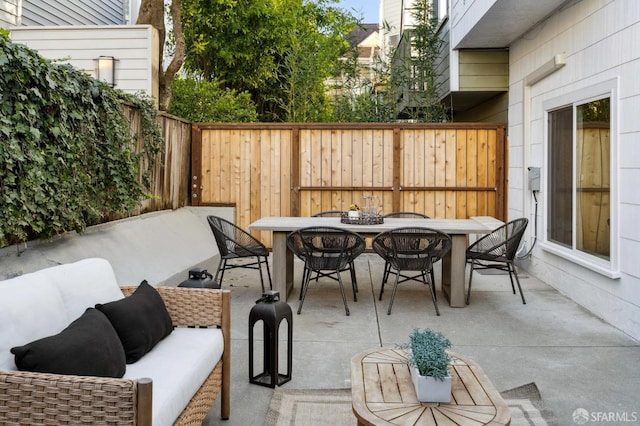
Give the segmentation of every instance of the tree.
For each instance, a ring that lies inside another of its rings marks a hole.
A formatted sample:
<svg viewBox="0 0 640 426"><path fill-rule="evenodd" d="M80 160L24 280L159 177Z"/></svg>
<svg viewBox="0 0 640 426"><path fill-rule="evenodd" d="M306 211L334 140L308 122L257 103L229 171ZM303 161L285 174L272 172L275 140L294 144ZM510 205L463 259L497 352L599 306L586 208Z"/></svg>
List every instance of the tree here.
<svg viewBox="0 0 640 426"><path fill-rule="evenodd" d="M287 121L294 122L314 122L331 121L332 110L326 82L328 78L345 72L343 57L351 48L345 36L355 25L351 16L333 12L313 3L306 3L297 10L291 10L295 24L290 27L287 38L289 42L287 51L284 55L281 86L284 95L280 102Z"/></svg>
<svg viewBox="0 0 640 426"><path fill-rule="evenodd" d="M416 94L413 108L408 111L411 118L425 122L437 122L446 120L447 116L445 108L439 100L438 95L439 90L437 69L436 65L443 46L443 42L438 33L438 17L433 12L431 0L416 0L412 14L416 22L415 27L410 30L409 34L411 45L410 65L409 80L410 87Z"/></svg>
<svg viewBox="0 0 640 426"><path fill-rule="evenodd" d="M391 59L384 61L379 59L373 68L374 76L371 82L362 79L344 80L342 86L334 100L335 121L375 121L386 122L401 119L423 122L439 122L447 119L446 110L439 99L439 77L436 66L444 42L438 34L438 19L432 14L431 0L414 0L412 11L415 25L406 30L399 45L390 49L384 56ZM351 61L353 67L358 67Z"/></svg>
<svg viewBox="0 0 640 426"><path fill-rule="evenodd" d="M175 78L172 85L172 100L170 113L194 122L257 122L257 114L253 103L248 93L237 93L230 89L221 89L219 82L192 78Z"/></svg>
<svg viewBox="0 0 640 426"><path fill-rule="evenodd" d="M165 70L164 65L164 50L166 39L165 14L164 0L142 0L136 24L147 24L151 25L158 30L159 54L159 63L157 64L159 72L159 109L167 111L170 107L172 93L171 90L171 84L175 76L182 66L184 61L185 51L185 41L182 28L181 10L182 8L181 0L171 0L170 7L170 12L173 24L174 54L171 61Z"/></svg>
<svg viewBox="0 0 640 426"><path fill-rule="evenodd" d="M183 0L183 19L186 48L185 65L188 71L203 79L219 81L223 88L232 89L238 93L249 92L262 121L280 121L290 119L318 120L318 113L310 114L314 108L328 108L323 82L336 70L339 59L348 47L345 42L347 33L355 26L355 19L341 9L328 6L336 0L320 0L313 2L305 0ZM295 103L308 112L297 118L293 115Z"/></svg>

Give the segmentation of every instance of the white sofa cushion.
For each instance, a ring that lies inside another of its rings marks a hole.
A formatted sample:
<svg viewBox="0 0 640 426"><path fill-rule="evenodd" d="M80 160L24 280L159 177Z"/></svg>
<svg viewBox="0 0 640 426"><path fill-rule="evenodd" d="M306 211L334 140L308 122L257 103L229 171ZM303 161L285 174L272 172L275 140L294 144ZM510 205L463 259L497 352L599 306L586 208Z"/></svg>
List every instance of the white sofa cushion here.
<svg viewBox="0 0 640 426"><path fill-rule="evenodd" d="M87 308L99 303L103 304L124 298L116 279L112 266L107 260L99 258L90 258L71 263L58 266L39 271L46 274L58 289L64 302L69 323L82 315Z"/></svg>
<svg viewBox="0 0 640 426"><path fill-rule="evenodd" d="M170 335L160 342L148 353L134 364L128 364L124 378L135 379L146 377L153 379L153 397L152 401L153 411L153 425L172 425L187 404L221 358L224 347L222 330L214 328L176 328Z"/></svg>
<svg viewBox="0 0 640 426"><path fill-rule="evenodd" d="M59 292L46 275L35 272L0 282L0 370L17 370L13 354L9 353L12 347L26 344L34 340L58 333L64 329L69 323L62 298Z"/></svg>

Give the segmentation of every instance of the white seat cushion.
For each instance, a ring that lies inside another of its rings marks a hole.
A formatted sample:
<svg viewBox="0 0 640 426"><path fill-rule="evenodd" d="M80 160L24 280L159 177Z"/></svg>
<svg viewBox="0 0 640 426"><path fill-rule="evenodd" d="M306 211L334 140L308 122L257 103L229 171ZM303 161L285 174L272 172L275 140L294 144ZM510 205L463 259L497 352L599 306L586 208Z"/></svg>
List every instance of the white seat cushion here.
<svg viewBox="0 0 640 426"><path fill-rule="evenodd" d="M117 282L112 266L107 260L98 258L90 258L71 263L57 266L40 271L42 273L46 273L49 278L58 289L64 301L69 323L81 316L88 307L93 307L98 303L102 304L121 299L124 297Z"/></svg>
<svg viewBox="0 0 640 426"><path fill-rule="evenodd" d="M24 345L34 340L58 333L64 329L69 323L64 304L59 292L46 275L37 272L23 275L6 281L0 281L0 370L16 370L14 355L9 352L12 347Z"/></svg>
<svg viewBox="0 0 640 426"><path fill-rule="evenodd" d="M215 366L221 358L224 347L222 330L213 328L177 328L136 363L127 365L127 370L123 378L136 379L147 377L153 379L153 425L172 425Z"/></svg>

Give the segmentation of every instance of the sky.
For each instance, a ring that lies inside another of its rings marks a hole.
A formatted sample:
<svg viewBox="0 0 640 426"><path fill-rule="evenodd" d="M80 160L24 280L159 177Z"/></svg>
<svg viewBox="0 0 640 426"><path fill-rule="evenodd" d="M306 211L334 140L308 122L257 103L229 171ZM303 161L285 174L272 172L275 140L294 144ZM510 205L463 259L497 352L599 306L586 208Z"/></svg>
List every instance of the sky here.
<svg viewBox="0 0 640 426"><path fill-rule="evenodd" d="M375 0L339 0L339 7L347 10L352 13L358 18L363 17L363 23L378 23L379 5L379 1Z"/></svg>

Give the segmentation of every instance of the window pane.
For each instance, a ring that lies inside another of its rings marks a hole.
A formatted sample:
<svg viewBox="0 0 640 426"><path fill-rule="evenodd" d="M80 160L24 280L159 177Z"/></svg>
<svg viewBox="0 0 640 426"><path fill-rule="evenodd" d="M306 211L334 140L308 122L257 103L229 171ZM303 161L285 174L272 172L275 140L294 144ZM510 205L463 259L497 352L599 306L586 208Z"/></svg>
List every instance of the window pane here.
<svg viewBox="0 0 640 426"><path fill-rule="evenodd" d="M610 118L610 99L604 99L576 106L576 249L608 259L610 254L610 230L609 226L610 212L610 136L609 128Z"/></svg>
<svg viewBox="0 0 640 426"><path fill-rule="evenodd" d="M568 247L572 247L573 175L573 107L568 107L550 112L548 116L549 163L549 192L548 223L547 236L548 240L561 244Z"/></svg>
<svg viewBox="0 0 640 426"><path fill-rule="evenodd" d="M432 0L432 4L431 5L432 9L432 13L438 18L438 22L441 22L448 14L448 9L447 0Z"/></svg>

